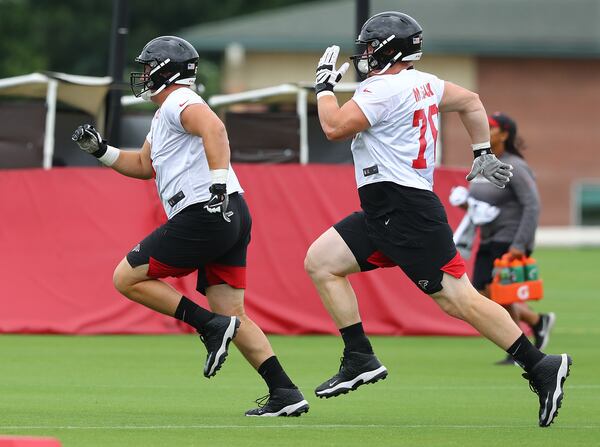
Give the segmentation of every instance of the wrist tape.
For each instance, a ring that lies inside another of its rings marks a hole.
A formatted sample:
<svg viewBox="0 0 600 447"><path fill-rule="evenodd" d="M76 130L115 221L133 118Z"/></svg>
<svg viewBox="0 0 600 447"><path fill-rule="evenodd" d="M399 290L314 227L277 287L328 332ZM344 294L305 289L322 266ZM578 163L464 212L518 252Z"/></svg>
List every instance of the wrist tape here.
<svg viewBox="0 0 600 447"><path fill-rule="evenodd" d="M320 94L324 92L329 92L329 94L333 94L333 90L334 86L330 83L324 82L320 82L315 85L315 92L318 98Z"/></svg>
<svg viewBox="0 0 600 447"><path fill-rule="evenodd" d="M108 146L107 144L105 153L97 159L105 165L110 167L111 166L116 162L120 154L120 150L116 148L109 145Z"/></svg>
<svg viewBox="0 0 600 447"><path fill-rule="evenodd" d="M322 90L316 94L317 99L318 99L325 96L335 96L334 92L329 90Z"/></svg>
<svg viewBox="0 0 600 447"><path fill-rule="evenodd" d="M473 144L471 145L472 147L474 158L476 158L484 154L493 154L490 143L489 141L486 142Z"/></svg>
<svg viewBox="0 0 600 447"><path fill-rule="evenodd" d="M210 170L211 180L212 178L212 184L227 184L228 174L228 169L217 169L213 170Z"/></svg>

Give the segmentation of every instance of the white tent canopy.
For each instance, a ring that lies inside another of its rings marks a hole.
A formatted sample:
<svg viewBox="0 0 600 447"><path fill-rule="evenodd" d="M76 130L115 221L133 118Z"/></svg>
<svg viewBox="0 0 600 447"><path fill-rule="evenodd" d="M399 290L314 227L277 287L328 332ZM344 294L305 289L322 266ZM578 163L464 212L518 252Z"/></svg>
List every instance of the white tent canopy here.
<svg viewBox="0 0 600 447"><path fill-rule="evenodd" d="M53 72L45 72L0 79L0 96L14 96L36 98L46 98L46 114L43 167L48 170L51 166L54 149L54 132L56 112L56 103L59 101L88 113L94 117L100 131L104 130L106 96L112 82L112 77L94 77L82 76Z"/></svg>

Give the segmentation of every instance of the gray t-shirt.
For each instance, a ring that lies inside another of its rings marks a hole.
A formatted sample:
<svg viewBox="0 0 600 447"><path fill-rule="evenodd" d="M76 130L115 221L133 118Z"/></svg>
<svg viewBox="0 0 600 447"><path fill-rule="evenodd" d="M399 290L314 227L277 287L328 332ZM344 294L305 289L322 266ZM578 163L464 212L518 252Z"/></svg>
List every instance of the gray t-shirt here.
<svg viewBox="0 0 600 447"><path fill-rule="evenodd" d="M505 152L498 159L513 166L513 177L504 189L497 188L480 175L470 183L470 194L473 198L486 202L499 208L500 212L499 216L493 221L480 227L481 243L496 242L510 243L512 247L516 248L522 251L533 249L535 234L537 228L540 209L540 203L539 196L533 173L525 161L518 156Z"/></svg>

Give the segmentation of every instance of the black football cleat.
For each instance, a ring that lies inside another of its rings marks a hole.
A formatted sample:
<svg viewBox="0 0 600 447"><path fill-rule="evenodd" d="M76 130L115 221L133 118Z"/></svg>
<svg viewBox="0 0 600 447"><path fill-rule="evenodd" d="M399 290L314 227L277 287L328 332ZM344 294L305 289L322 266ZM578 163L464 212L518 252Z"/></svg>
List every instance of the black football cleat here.
<svg viewBox="0 0 600 447"><path fill-rule="evenodd" d="M563 385L570 372L570 367L572 363L571 357L564 353L560 355L547 355L533 367L531 371L523 374L523 377L529 381L531 390L539 396L539 426L544 427L550 426L558 414L558 409L561 407L563 398Z"/></svg>
<svg viewBox="0 0 600 447"><path fill-rule="evenodd" d="M230 342L236 335L241 322L237 317L231 316L215 315L205 326L202 334L200 334L200 338L204 344L207 350L207 356L204 368L204 376L207 378L213 377L221 367L225 360L228 354L228 347Z"/></svg>
<svg viewBox="0 0 600 447"><path fill-rule="evenodd" d="M542 351L546 347L549 341L551 331L556 321L556 317L554 313L550 311L550 313L540 315L541 322L541 327L537 330L533 329L534 343L535 347Z"/></svg>
<svg viewBox="0 0 600 447"><path fill-rule="evenodd" d="M356 352L345 352L340 365L339 372L331 378L320 385L315 390L316 396L322 398L329 398L348 393L349 391L356 390L360 385L373 383L386 378L388 373L386 367L382 365L375 355Z"/></svg>
<svg viewBox="0 0 600 447"><path fill-rule="evenodd" d="M258 407L247 411L244 415L254 417L268 417L287 416L296 417L308 412L309 408L309 404L304 398L303 394L296 388L276 388L271 393L256 400Z"/></svg>

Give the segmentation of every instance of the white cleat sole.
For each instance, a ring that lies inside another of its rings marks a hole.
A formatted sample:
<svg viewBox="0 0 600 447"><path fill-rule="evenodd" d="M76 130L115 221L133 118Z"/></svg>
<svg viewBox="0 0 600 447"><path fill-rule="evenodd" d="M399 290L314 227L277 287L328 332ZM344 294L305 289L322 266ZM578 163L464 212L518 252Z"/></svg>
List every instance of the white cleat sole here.
<svg viewBox="0 0 600 447"><path fill-rule="evenodd" d="M308 412L309 405L306 400L299 401L301 402L286 406L277 412L259 414L247 415L245 416L252 417L267 417L290 416L299 416L303 413Z"/></svg>
<svg viewBox="0 0 600 447"><path fill-rule="evenodd" d="M222 357L227 351L227 347L229 343L234 337L236 333L237 329L237 317L234 316L230 317L230 322L226 331L223 337L222 342L216 354L211 366L208 371L205 375L209 378L213 376L218 368L221 362L220 361Z"/></svg>
<svg viewBox="0 0 600 447"><path fill-rule="evenodd" d="M554 419L558 415L558 410L561 406L564 393L563 392L563 385L570 372L570 365L572 364L572 360L567 354L563 353L561 356L561 365L560 365L556 380L556 387L552 396L552 398L550 410L547 415L542 414L542 421L540 421L540 426L547 427L551 425Z"/></svg>
<svg viewBox="0 0 600 447"><path fill-rule="evenodd" d="M331 397L346 393L359 387L364 384L374 383L387 377L387 371L386 367L382 365L382 366L374 370L363 373L359 375L350 381L342 382L336 384L327 389L314 392L319 397Z"/></svg>

